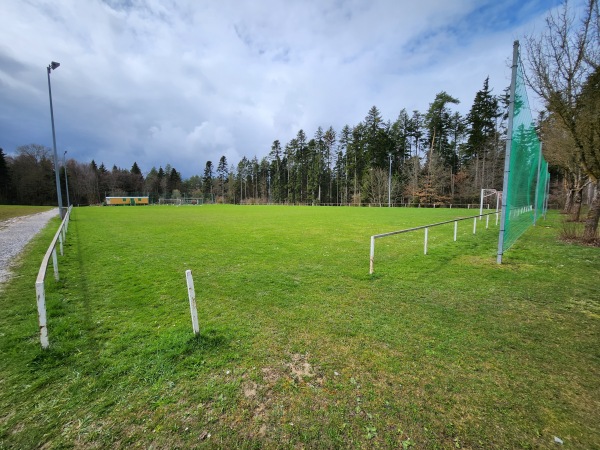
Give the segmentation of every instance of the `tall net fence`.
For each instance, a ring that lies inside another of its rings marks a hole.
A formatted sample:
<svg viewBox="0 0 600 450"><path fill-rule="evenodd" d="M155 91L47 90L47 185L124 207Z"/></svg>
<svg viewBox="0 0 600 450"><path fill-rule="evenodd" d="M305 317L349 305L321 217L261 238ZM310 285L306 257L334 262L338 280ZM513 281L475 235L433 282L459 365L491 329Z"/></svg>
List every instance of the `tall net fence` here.
<svg viewBox="0 0 600 450"><path fill-rule="evenodd" d="M548 165L541 154L541 144L537 134L528 99L522 63L519 53L519 45L516 41L513 58L513 73L511 87L511 104L509 112L509 136L506 155L501 226L498 250L498 262L501 262L502 254L511 247L520 236L545 212L547 185L549 180Z"/></svg>

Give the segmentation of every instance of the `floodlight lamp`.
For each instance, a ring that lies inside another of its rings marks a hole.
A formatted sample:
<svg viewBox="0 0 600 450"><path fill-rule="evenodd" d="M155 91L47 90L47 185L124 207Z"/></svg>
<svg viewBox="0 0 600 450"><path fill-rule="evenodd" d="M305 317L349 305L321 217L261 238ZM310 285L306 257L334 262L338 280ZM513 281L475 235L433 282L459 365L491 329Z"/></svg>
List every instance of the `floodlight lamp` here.
<svg viewBox="0 0 600 450"><path fill-rule="evenodd" d="M54 70L60 66L60 63L53 61L52 61L49 67L50 69Z"/></svg>

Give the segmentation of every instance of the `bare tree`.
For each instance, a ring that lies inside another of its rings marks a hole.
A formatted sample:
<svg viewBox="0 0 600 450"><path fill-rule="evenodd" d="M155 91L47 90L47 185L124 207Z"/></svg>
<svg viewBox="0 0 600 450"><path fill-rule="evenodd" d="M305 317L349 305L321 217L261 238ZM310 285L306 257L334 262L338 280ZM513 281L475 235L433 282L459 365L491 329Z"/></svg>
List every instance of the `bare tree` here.
<svg viewBox="0 0 600 450"><path fill-rule="evenodd" d="M600 177L600 156L598 140L590 139L590 127L584 124L590 121L589 109L597 108L597 103L586 101L587 95L582 95L586 86L593 85L592 75L597 72L600 65L600 32L598 0L588 0L581 19L577 21L566 0L558 13L550 13L546 19L546 29L538 36L527 36L525 42L529 71L526 75L527 82L533 91L543 99L546 109L564 124L564 129L570 133L575 146L564 148L565 152L573 151L572 158L594 185L596 193L587 217L584 234L584 240L593 240L596 236L600 214L600 196L597 188Z"/></svg>

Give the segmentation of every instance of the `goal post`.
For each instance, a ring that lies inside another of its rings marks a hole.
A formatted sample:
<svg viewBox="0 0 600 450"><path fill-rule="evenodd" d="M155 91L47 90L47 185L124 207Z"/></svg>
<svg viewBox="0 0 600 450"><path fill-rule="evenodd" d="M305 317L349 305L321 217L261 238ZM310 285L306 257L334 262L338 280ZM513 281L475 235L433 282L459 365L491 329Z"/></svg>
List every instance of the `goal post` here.
<svg viewBox="0 0 600 450"><path fill-rule="evenodd" d="M483 213L484 206L484 202L486 198L495 196L496 204L495 212L499 211L501 196L502 198L502 192L500 192L495 189L481 189L480 202L480 220ZM488 204L489 205L489 201Z"/></svg>

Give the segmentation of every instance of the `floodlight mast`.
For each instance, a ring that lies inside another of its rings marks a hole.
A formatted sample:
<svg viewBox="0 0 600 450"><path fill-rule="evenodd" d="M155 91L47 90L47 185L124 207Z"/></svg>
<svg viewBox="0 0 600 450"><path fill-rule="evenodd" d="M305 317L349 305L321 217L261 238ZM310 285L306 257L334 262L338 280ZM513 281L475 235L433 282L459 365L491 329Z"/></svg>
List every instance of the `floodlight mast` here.
<svg viewBox="0 0 600 450"><path fill-rule="evenodd" d="M54 168L55 174L57 194L59 211L59 215L62 219L64 216L64 212L62 202L62 197L60 184L60 180L56 142L53 109L52 96L51 91L50 72L54 70L60 66L60 63L53 61L47 66L48 85L50 106L53 143Z"/></svg>

